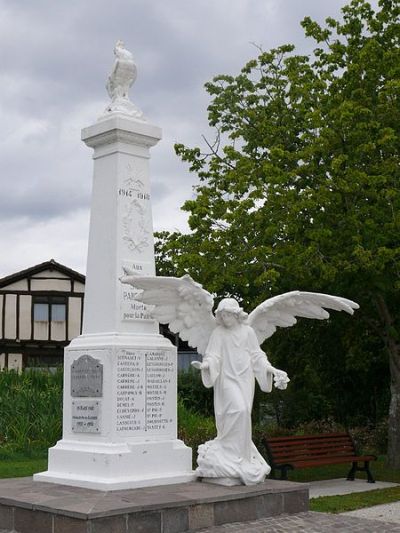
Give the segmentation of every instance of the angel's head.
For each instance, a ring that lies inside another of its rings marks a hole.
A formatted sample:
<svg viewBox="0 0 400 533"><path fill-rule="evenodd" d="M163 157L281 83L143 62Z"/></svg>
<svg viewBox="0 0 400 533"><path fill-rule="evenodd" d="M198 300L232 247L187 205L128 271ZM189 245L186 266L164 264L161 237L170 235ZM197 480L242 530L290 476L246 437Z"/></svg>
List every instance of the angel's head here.
<svg viewBox="0 0 400 533"><path fill-rule="evenodd" d="M219 325L223 325L228 328L232 327L239 323L243 322L247 319L248 315L243 310L235 299L231 298L224 298L219 304L217 308L215 313L216 323Z"/></svg>

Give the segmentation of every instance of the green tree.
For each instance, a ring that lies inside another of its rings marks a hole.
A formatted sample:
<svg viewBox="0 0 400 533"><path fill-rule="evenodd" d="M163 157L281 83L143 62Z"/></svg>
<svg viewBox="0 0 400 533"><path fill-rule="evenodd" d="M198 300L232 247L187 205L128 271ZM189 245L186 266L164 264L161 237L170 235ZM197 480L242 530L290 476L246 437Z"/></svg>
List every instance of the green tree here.
<svg viewBox="0 0 400 533"><path fill-rule="evenodd" d="M206 152L176 144L176 152L200 178L196 198L184 203L192 233L164 238L163 246L176 273L188 272L215 294L235 296L249 309L271 295L295 288L339 294L357 300L361 306L355 317L340 321L344 328L330 335L326 327L323 334L345 352L344 362L337 370L345 375L348 358L354 357L370 371L385 351L389 358L391 399L389 412L388 459L393 467L400 468L400 389L399 234L400 224L399 149L400 99L399 20L400 8L398 0L380 0L376 11L364 0L353 0L343 11L342 21L327 19L324 28L307 17L302 23L307 37L314 39L317 47L311 57L296 55L293 46L287 45L265 52L246 64L238 76L217 76L206 88L211 97L208 113L210 126L216 129L216 141L207 145Z"/></svg>

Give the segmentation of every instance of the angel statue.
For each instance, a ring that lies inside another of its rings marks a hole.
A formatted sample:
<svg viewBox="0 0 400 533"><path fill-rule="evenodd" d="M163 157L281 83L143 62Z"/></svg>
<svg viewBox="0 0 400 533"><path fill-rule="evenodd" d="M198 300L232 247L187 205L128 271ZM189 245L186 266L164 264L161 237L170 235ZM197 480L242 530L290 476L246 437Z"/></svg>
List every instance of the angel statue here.
<svg viewBox="0 0 400 533"><path fill-rule="evenodd" d="M111 102L106 109L105 113L99 118L104 120L110 113L114 112L126 114L144 120L142 111L137 108L129 99L129 89L135 81L137 77L137 68L131 52L126 49L123 41L118 40L114 48L115 60L112 71L107 80L106 86Z"/></svg>
<svg viewBox="0 0 400 533"><path fill-rule="evenodd" d="M249 485L263 482L271 469L252 442L251 415L256 378L263 392L271 392L273 383L278 389L285 389L290 380L285 372L272 366L260 345L275 332L277 327L288 327L296 324L296 317L327 319L330 315L324 308L353 313L359 306L354 302L344 298L318 293L293 291L271 298L258 305L248 316L234 298L223 298L213 316L213 296L187 274L180 278L168 277L141 277L134 275L126 275L121 278L122 283L127 283L142 291L135 297L140 301L153 307L150 315L162 324L168 324L170 330L202 354L202 362L192 362L193 366L201 371L202 381L206 388L214 387L214 408L217 432L217 437L199 446L196 474L205 481L228 485L242 484Z"/></svg>

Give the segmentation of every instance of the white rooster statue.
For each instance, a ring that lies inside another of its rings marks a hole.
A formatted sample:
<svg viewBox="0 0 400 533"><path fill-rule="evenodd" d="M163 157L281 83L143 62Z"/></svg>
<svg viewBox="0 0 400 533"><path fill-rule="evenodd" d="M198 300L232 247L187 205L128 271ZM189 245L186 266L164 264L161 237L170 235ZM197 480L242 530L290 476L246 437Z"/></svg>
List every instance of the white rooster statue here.
<svg viewBox="0 0 400 533"><path fill-rule="evenodd" d="M140 120L145 120L142 112L136 105L132 103L129 97L129 90L137 78L137 67L134 61L132 53L126 49L123 41L118 40L114 48L115 60L112 71L107 80L106 87L108 93L111 99L111 103L107 107L104 113L99 120L103 120L113 113L125 114Z"/></svg>

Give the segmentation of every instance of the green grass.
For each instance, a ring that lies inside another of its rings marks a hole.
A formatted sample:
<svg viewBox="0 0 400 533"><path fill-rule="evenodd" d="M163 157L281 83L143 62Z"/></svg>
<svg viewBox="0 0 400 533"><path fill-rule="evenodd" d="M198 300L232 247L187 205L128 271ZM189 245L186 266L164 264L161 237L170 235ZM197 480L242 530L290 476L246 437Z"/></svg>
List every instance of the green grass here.
<svg viewBox="0 0 400 533"><path fill-rule="evenodd" d="M314 498L310 500L310 510L312 511L332 513L340 513L369 507L377 505L390 503L400 501L400 487L391 487L393 488L382 489L365 492L348 494L339 496L329 496Z"/></svg>
<svg viewBox="0 0 400 533"><path fill-rule="evenodd" d="M31 476L35 473L47 470L47 458L28 458L24 459L16 459L18 460L8 459L0 461L0 478L22 477Z"/></svg>
<svg viewBox="0 0 400 533"><path fill-rule="evenodd" d="M334 496L328 496L310 499L310 510L319 512L338 513L359 509L381 504L391 503L396 501L400 501L400 487L393 487L393 488L373 490L365 492ZM289 478L291 481L308 482L321 480L343 478L344 480L351 465L332 465L318 468L306 469L289 472ZM393 470L386 465L386 458L382 455L378 460L370 463L370 467L376 481L382 481L400 483L400 470ZM362 472L357 472L356 479L366 479L366 474Z"/></svg>

